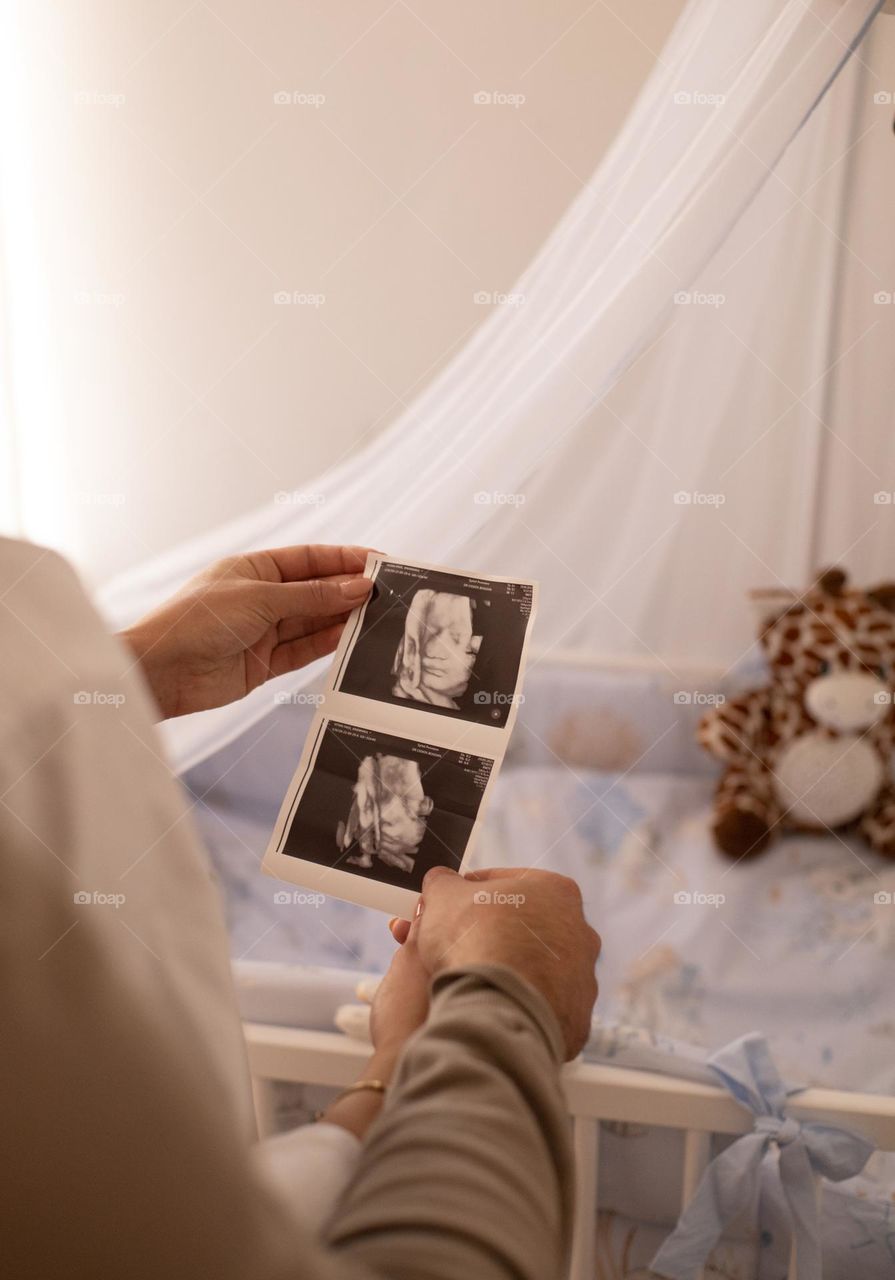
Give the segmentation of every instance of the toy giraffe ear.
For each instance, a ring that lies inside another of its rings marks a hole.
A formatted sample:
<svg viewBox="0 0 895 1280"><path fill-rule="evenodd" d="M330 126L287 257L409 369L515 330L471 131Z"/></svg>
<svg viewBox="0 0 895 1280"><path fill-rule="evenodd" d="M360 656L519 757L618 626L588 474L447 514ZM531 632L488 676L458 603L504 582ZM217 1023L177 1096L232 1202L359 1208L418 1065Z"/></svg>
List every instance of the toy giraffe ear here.
<svg viewBox="0 0 895 1280"><path fill-rule="evenodd" d="M800 599L797 593L785 588L766 588L749 591L749 601L756 626L760 634L767 626Z"/></svg>
<svg viewBox="0 0 895 1280"><path fill-rule="evenodd" d="M895 612L895 583L887 582L880 585L867 591L867 597L890 612Z"/></svg>
<svg viewBox="0 0 895 1280"><path fill-rule="evenodd" d="M841 596L847 581L847 575L845 571L837 567L831 567L821 572L818 576L816 584L817 589L831 596Z"/></svg>

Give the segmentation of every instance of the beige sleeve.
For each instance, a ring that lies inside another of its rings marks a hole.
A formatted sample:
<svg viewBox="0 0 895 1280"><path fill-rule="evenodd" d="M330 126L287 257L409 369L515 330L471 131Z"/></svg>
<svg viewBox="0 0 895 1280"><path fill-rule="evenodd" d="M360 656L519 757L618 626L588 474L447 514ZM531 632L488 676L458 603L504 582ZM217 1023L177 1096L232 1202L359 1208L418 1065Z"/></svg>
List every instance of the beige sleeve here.
<svg viewBox="0 0 895 1280"><path fill-rule="evenodd" d="M508 969L486 967L442 973L434 984L431 1019L405 1050L386 1107L367 1139L357 1171L328 1233L334 1247L390 1280L549 1280L563 1275L571 1229L572 1191L570 1132L558 1076L563 1050L555 1017L540 995Z"/></svg>

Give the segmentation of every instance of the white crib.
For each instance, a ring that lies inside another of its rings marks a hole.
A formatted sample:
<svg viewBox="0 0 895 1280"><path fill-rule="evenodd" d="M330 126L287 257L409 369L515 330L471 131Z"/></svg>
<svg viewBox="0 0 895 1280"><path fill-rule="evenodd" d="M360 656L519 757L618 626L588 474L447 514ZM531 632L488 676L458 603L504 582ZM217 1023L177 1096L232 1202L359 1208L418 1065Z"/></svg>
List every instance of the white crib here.
<svg viewBox="0 0 895 1280"><path fill-rule="evenodd" d="M665 1127L683 1131L682 1208L689 1202L708 1162L712 1134L740 1135L752 1129L753 1117L722 1088L637 1070L577 1062L565 1066L563 1076L569 1113L573 1127L577 1177L576 1218L569 1280L593 1280L595 1273L595 1215L598 1205L598 1166L600 1121L609 1121ZM370 1051L367 1045L338 1034L250 1023L245 1028L259 1131L262 1136L273 1130L273 1112L270 1086L275 1080L340 1088L355 1079ZM815 1120L852 1129L873 1140L881 1150L895 1150L895 1098L817 1088L798 1093L788 1104L788 1113L798 1120ZM790 1280L795 1278L795 1255L790 1265Z"/></svg>

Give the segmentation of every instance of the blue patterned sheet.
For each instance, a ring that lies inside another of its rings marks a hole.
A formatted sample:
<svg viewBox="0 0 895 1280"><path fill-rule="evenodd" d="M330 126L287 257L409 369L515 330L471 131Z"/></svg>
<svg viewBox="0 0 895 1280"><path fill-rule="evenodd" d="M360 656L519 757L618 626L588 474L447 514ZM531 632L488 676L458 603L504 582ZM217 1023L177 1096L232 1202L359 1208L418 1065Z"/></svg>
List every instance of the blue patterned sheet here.
<svg viewBox="0 0 895 1280"><path fill-rule="evenodd" d="M587 914L605 941L599 968L601 1017L713 1050L753 1029L766 1034L781 1072L791 1081L887 1093L895 1090L895 990L889 922L895 907L874 897L891 895L893 868L857 842L803 834L786 837L758 860L732 866L717 854L708 835L711 789L708 779L664 774L609 775L560 767L530 766L505 771L487 823L488 833L474 858L479 864L540 865L573 876L582 887Z"/></svg>
<svg viewBox="0 0 895 1280"><path fill-rule="evenodd" d="M480 865L531 865L561 871L581 883L587 913L605 940L600 965L600 1016L712 1050L752 1029L765 1032L783 1075L802 1082L890 1093L895 1087L895 984L891 982L893 904L874 902L875 895L891 896L893 868L858 844L826 837L790 835L758 860L731 867L715 853L708 834L711 782L707 776L633 773L625 777L556 764L507 767L500 776L474 861ZM393 946L381 915L332 899L320 903L275 901L282 887L257 869L275 815L272 807L240 805L223 780L197 807L197 818L225 896L234 957L375 972L386 965Z"/></svg>

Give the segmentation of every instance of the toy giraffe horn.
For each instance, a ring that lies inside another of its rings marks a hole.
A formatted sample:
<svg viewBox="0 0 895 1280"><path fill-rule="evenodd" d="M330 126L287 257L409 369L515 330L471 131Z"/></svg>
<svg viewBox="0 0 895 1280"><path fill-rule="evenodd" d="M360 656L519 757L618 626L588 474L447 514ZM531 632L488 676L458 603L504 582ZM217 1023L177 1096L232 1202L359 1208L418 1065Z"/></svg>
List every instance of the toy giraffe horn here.
<svg viewBox="0 0 895 1280"><path fill-rule="evenodd" d="M841 596L848 577L845 571L837 567L831 567L821 572L818 576L816 585L819 590L831 596Z"/></svg>

